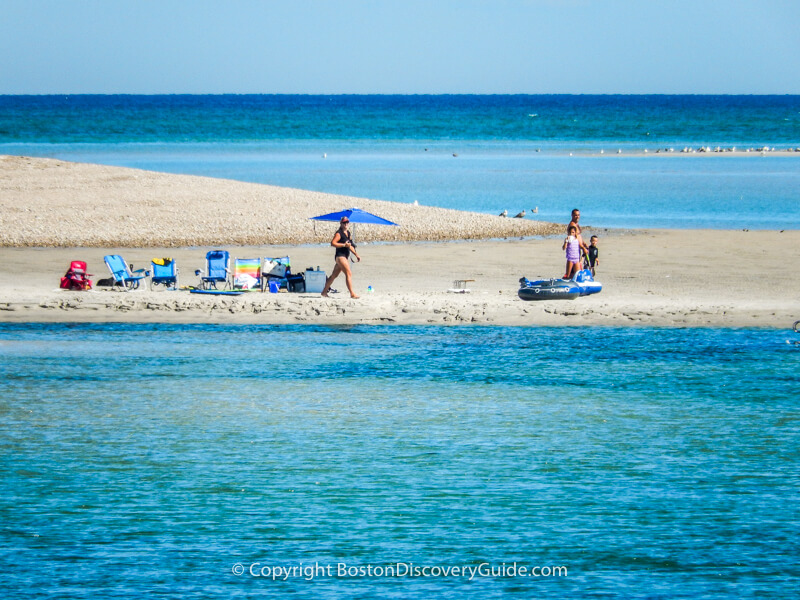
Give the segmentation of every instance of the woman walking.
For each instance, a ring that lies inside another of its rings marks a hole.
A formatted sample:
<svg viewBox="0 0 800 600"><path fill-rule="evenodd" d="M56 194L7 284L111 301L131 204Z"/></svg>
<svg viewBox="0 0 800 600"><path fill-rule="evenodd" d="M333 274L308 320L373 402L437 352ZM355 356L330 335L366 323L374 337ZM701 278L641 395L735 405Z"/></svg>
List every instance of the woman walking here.
<svg viewBox="0 0 800 600"><path fill-rule="evenodd" d="M360 262L360 258L355 249L355 245L352 241L348 228L349 224L349 219L343 216L340 220L340 227L334 235L331 244L335 249L335 265L332 274L327 279L321 295L326 298L334 280L344 271L346 279L346 284L352 298L360 298L354 292L352 284L352 273L349 264L349 258L351 253L355 256L356 260Z"/></svg>

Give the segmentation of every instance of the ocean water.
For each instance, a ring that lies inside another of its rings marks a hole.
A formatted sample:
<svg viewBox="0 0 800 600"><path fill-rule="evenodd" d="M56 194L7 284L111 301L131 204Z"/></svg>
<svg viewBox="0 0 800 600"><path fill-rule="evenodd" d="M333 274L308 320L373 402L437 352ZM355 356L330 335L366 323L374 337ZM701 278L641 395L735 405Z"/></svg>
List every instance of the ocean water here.
<svg viewBox="0 0 800 600"><path fill-rule="evenodd" d="M573 207L580 207L585 222L598 227L751 228L800 228L800 156L625 156L634 152L690 147L800 147L800 96L221 96L0 96L0 153L40 156L233 179L393 201L408 202L489 213L538 209L537 218L561 222Z"/></svg>
<svg viewBox="0 0 800 600"><path fill-rule="evenodd" d="M800 593L798 388L800 349L792 332L710 329L503 328L0 324L0 590L3 598L199 598L277 596L320 598L696 598L794 597ZM800 96L0 96L0 153L32 155L233 179L490 213L538 208L537 218L561 222L577 206L587 224L602 227L799 228L800 156L629 156L633 152L685 146L800 147ZM550 576L521 576L534 567Z"/></svg>
<svg viewBox="0 0 800 600"><path fill-rule="evenodd" d="M357 327L85 324L0 324L0 557L3 598L244 598L249 597L368 598L791 598L800 594L798 527L800 523L800 350L791 331L692 329ZM485 566L477 577L442 575L441 569ZM510 571L513 567L548 569L548 577L523 577ZM275 570L318 566L323 572L290 571L273 582ZM400 574L418 567L418 576L386 576L391 567Z"/></svg>

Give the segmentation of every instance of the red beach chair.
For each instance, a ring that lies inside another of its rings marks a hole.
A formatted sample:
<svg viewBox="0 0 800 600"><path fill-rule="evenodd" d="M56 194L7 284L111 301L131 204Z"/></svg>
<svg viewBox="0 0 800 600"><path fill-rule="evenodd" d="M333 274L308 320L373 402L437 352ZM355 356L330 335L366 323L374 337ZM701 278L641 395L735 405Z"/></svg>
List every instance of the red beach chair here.
<svg viewBox="0 0 800 600"><path fill-rule="evenodd" d="M83 261L72 261L70 266L64 277L61 278L60 286L62 289L84 291L92 288L92 281L88 278L92 275L87 272L87 264Z"/></svg>

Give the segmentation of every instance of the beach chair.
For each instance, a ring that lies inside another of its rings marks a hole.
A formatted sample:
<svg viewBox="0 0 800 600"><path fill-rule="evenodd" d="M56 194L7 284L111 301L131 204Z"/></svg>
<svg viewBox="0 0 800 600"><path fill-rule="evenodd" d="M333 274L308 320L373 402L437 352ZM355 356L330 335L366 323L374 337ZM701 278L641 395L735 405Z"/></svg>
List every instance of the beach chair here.
<svg viewBox="0 0 800 600"><path fill-rule="evenodd" d="M278 285L284 284L288 273L290 273L290 258L288 256L279 258L272 258L266 257L261 259L261 288L263 292L268 289L270 280L277 280Z"/></svg>
<svg viewBox="0 0 800 600"><path fill-rule="evenodd" d="M83 261L72 261L70 266L64 277L61 278L60 285L61 289L84 291L92 288L92 281L88 278L92 275L87 272L87 264Z"/></svg>
<svg viewBox="0 0 800 600"><path fill-rule="evenodd" d="M140 269L132 271L120 255L105 255L104 261L108 267L114 280L115 284L121 285L127 291L131 291L139 288L141 282L143 282L145 291L147 288L147 283L146 278L150 273L144 269Z"/></svg>
<svg viewBox="0 0 800 600"><path fill-rule="evenodd" d="M228 287L229 283L230 263L230 257L228 251L216 250L211 250L206 255L206 275L201 277L201 287L204 289L218 289L216 284L223 284L223 289ZM195 273L200 275L199 271Z"/></svg>
<svg viewBox="0 0 800 600"><path fill-rule="evenodd" d="M233 263L232 280L232 290L245 290L260 289L260 283L261 279L260 274L260 259L250 259L236 258Z"/></svg>
<svg viewBox="0 0 800 600"><path fill-rule="evenodd" d="M155 291L156 286L162 285L167 289L177 290L178 286L178 269L174 260L171 258L153 258L151 261L152 274L151 279L151 285Z"/></svg>

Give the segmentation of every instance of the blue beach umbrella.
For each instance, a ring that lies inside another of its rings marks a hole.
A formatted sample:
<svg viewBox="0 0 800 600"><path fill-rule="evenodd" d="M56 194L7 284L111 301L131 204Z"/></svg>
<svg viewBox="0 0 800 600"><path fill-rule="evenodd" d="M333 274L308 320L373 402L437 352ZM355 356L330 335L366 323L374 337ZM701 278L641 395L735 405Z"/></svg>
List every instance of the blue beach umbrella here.
<svg viewBox="0 0 800 600"><path fill-rule="evenodd" d="M368 212L358 208L353 208L314 217L309 220L339 222L343 217L347 217L352 224L358 223L393 226L399 226L399 225ZM355 238L355 225L353 231L353 238Z"/></svg>
<svg viewBox="0 0 800 600"><path fill-rule="evenodd" d="M360 209L356 208L353 208L314 217L310 220L323 221L332 221L339 222L343 217L347 217L351 223L357 223L372 224L392 226L399 226L397 224Z"/></svg>

